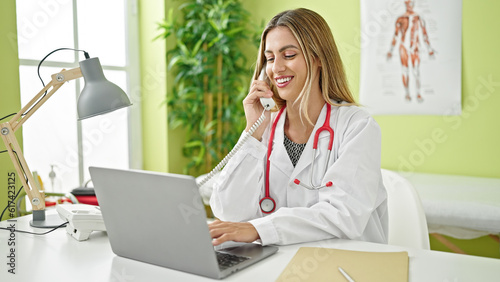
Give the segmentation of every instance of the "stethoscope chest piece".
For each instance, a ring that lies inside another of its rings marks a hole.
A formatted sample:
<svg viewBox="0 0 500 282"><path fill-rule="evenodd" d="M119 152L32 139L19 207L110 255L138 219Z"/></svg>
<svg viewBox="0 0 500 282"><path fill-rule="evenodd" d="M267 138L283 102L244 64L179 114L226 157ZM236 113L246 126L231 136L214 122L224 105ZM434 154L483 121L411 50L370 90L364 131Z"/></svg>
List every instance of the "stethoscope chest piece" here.
<svg viewBox="0 0 500 282"><path fill-rule="evenodd" d="M274 200L270 197L265 197L261 199L260 203L260 207L263 213L272 213L275 209L276 205Z"/></svg>

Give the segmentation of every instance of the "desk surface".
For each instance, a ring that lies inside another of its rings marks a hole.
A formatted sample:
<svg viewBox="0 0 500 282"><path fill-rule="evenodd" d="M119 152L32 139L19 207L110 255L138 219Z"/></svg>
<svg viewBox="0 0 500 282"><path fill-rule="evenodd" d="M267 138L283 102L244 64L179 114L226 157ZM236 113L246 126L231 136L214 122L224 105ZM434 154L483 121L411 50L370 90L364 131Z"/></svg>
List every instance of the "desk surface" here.
<svg viewBox="0 0 500 282"><path fill-rule="evenodd" d="M10 232L5 230L0 230L0 281L146 281L216 281L211 279L139 262L119 257L112 252L106 232L93 232L88 241L79 242L74 239L62 228L46 235L34 235L19 233L15 233L16 252L15 269L16 274L8 273L9 267L8 263L10 252L9 240L12 236ZM365 251L408 251L410 259L409 268L409 281L447 281L451 282L474 281L497 281L500 276L500 260L487 258L441 252L420 250L372 243L337 239L328 240L287 246L280 246L278 253L223 280L224 281L273 281L278 277L299 248L305 246ZM30 228L28 222L30 216L18 218L16 223L4 221L0 223L0 227L6 227L10 224L15 224L17 229L41 232L46 230Z"/></svg>

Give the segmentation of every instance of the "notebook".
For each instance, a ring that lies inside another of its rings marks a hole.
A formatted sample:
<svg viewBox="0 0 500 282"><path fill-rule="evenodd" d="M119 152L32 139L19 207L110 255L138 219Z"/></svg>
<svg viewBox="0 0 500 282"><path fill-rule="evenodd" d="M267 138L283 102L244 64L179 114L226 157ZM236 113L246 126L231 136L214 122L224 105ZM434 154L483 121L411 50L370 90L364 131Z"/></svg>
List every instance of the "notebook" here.
<svg viewBox="0 0 500 282"><path fill-rule="evenodd" d="M131 170L123 170L94 167L90 167L90 173L108 235L112 251L119 256L143 262L212 278L220 279L251 265L277 252L278 248L274 246L264 246L254 243L237 243L233 242L216 248L212 245L207 223L205 210L194 177L183 175ZM229 256L229 263L225 266L219 266L218 256ZM235 265L233 256L237 256L241 262Z"/></svg>

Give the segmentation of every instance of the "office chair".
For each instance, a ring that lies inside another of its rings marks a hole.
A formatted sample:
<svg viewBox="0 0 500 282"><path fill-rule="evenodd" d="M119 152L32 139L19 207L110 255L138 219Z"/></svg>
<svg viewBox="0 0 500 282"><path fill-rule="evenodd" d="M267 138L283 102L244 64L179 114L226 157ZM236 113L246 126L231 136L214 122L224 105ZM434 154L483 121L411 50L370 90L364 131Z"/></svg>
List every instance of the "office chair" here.
<svg viewBox="0 0 500 282"><path fill-rule="evenodd" d="M409 181L404 177L393 171L382 169L382 177L384 185L387 191L388 201L389 228L388 233L388 243L392 245L396 245L429 250L430 248L428 229L425 214L418 193Z"/></svg>

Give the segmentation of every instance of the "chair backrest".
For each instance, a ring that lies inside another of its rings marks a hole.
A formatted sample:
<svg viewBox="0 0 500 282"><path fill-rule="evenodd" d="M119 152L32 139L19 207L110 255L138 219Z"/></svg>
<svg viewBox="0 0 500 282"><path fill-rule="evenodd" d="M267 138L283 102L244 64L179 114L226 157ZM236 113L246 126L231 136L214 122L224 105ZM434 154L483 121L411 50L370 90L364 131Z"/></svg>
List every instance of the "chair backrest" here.
<svg viewBox="0 0 500 282"><path fill-rule="evenodd" d="M388 207L389 225L388 244L424 249L430 249L429 237L427 223L424 211L418 193L410 182L405 178L399 174L393 171L382 169L382 174L383 182L388 194Z"/></svg>

